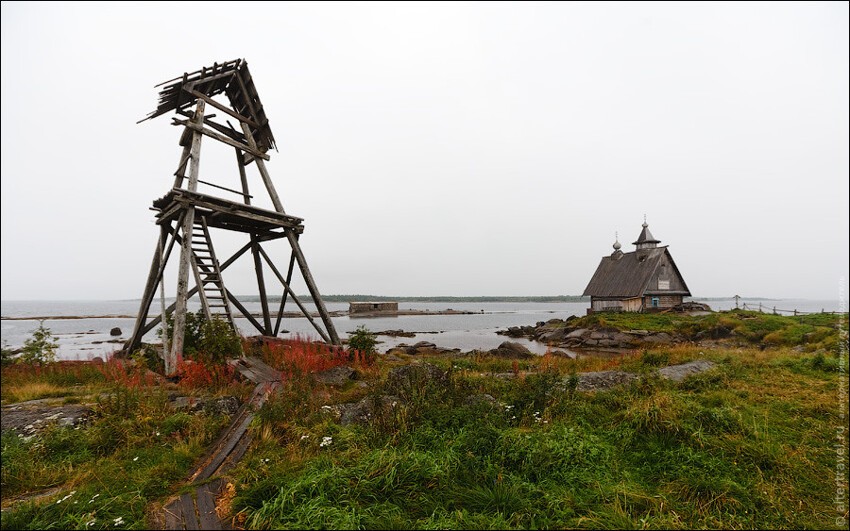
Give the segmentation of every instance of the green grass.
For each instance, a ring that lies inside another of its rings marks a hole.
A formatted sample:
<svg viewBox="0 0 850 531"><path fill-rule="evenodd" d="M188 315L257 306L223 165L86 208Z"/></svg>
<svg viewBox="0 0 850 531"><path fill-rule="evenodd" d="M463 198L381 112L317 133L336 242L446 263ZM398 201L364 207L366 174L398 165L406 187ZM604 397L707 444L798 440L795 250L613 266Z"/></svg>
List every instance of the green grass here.
<svg viewBox="0 0 850 531"><path fill-rule="evenodd" d="M836 329L841 318L847 323L847 315L825 314L813 314L802 316L784 316L750 311L734 310L726 312L715 312L704 315L691 315L672 313L596 313L570 321L569 326L576 328L613 328L621 331L642 330L680 335L693 340L700 333L709 338L722 338L730 336L746 343L773 346L802 346L807 350L834 350L838 347Z"/></svg>
<svg viewBox="0 0 850 531"><path fill-rule="evenodd" d="M485 377L472 366L454 370L449 384L410 392L407 406L369 427L340 426L321 414L319 402L295 417L278 410L277 419L267 418L265 438L235 471L237 490L234 508L247 528L431 529L626 528L826 528L834 526L835 467L834 428L839 425L837 391L840 376L828 359L785 350L678 349L627 357L621 364L632 371L697 357L715 360L719 367L676 384L647 375L631 386L595 393L553 392L553 383L573 371L565 361L549 366L549 370L506 381ZM500 404L467 403L466 395L485 392L499 398ZM320 447L321 437L332 437L332 444ZM284 431L309 437L280 436Z"/></svg>
<svg viewBox="0 0 850 531"><path fill-rule="evenodd" d="M16 365L3 369L3 390L14 398L24 389L46 386L58 387L58 383L63 383L73 390L73 398L94 404L95 413L90 423L76 428L52 426L36 437L26 439L11 431L3 432L1 437L3 510L0 529L150 529L152 524L153 508L179 487L195 462L228 420L227 416L174 412L168 405L168 394L179 390L172 384L134 384L133 371L100 371L87 367L56 366L43 369ZM28 497L34 499L12 503L15 497ZM32 497L43 493L47 496Z"/></svg>
<svg viewBox="0 0 850 531"><path fill-rule="evenodd" d="M240 463L224 478L235 486L235 495L227 501L238 526L253 529L355 529L700 528L834 528L836 524L836 427L847 425L839 416L839 385L848 386L837 352L838 336L834 321L818 315L792 321L738 312L688 319L670 315L605 315L606 325L626 329L704 330L722 326L758 337L765 347L680 345L630 353L614 358L566 358L547 356L514 362L480 353L466 357L400 356L402 361L357 368L368 389L351 382L338 389L318 384L308 377L293 377L257 413L250 429L254 441ZM3 371L4 401L25 395L25 389L77 389L65 398L85 400L106 392L97 402L98 416L82 429L56 428L28 441L6 432L2 437L2 529L91 528L149 528L168 498L184 488L184 478L227 419L176 412L167 407L168 385L133 385L107 380L110 373L81 371L76 377L50 370L40 375ZM368 426L340 426L324 406L392 393L399 403L377 413ZM611 369L630 371L639 376L631 385L585 394L564 382L577 373ZM421 359L439 366L450 374L442 385L421 380L390 390L386 381L390 368ZM713 360L716 368L675 383L655 377L656 368L697 359ZM48 491L59 490L37 500L9 504L12 496ZM838 487L849 488L846 468L839 473ZM847 446L838 447L847 463ZM493 377L507 371L515 378Z"/></svg>

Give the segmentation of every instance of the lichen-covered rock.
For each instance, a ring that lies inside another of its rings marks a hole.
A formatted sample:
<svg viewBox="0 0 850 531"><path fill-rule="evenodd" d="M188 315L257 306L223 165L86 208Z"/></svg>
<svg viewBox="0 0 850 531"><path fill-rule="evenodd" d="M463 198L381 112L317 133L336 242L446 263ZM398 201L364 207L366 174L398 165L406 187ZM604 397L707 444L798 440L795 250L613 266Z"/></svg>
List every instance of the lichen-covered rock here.
<svg viewBox="0 0 850 531"><path fill-rule="evenodd" d="M231 415L235 414L238 410L241 404L238 398L233 396L215 398L211 399L180 396L173 399L170 404L171 408L177 411L183 411L191 413L203 411L209 414L216 415L222 414Z"/></svg>
<svg viewBox="0 0 850 531"><path fill-rule="evenodd" d="M39 399L10 405L2 406L2 414L0 414L0 431L12 430L23 437L31 437L38 434L50 425L55 424L62 426L76 427L87 422L93 413L92 405L78 404L70 404L52 405L53 399Z"/></svg>
<svg viewBox="0 0 850 531"><path fill-rule="evenodd" d="M312 374L317 382L327 385L341 386L353 379L356 379L357 373L353 368L345 366L339 366Z"/></svg>
<svg viewBox="0 0 850 531"><path fill-rule="evenodd" d="M638 378L636 374L619 371L601 371L584 373L578 375L579 379L576 389L579 391L587 391L609 389L615 386L626 384Z"/></svg>
<svg viewBox="0 0 850 531"><path fill-rule="evenodd" d="M697 360L691 362L662 368L657 371L660 376L675 381L682 381L688 376L708 370L716 366L713 362L706 360Z"/></svg>
<svg viewBox="0 0 850 531"><path fill-rule="evenodd" d="M397 410L405 405L403 400L399 397L391 395L383 395L376 398L371 396L363 398L359 402L339 404L332 406L323 406L329 411L333 413L337 418L339 423L343 425L357 424L360 425L369 425L377 420L384 421L390 420L390 416L394 415Z"/></svg>

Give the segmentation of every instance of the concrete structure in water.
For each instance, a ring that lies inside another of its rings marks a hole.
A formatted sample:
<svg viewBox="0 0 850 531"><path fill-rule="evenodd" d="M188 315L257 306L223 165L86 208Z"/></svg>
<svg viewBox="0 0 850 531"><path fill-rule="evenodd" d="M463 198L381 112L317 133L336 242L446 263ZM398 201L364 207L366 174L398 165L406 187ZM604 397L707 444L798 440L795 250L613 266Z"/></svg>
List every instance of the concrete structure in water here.
<svg viewBox="0 0 850 531"><path fill-rule="evenodd" d="M666 246L657 246L661 242L654 238L648 228L648 224L644 221L640 235L634 243L636 250L628 253L622 253L620 241L615 241L613 254L603 257L583 294L591 297L591 306L587 313L603 311L657 311L670 308L683 302L683 297L691 295L683 278Z"/></svg>
<svg viewBox="0 0 850 531"><path fill-rule="evenodd" d="M398 302L349 302L349 314L384 312L398 312Z"/></svg>

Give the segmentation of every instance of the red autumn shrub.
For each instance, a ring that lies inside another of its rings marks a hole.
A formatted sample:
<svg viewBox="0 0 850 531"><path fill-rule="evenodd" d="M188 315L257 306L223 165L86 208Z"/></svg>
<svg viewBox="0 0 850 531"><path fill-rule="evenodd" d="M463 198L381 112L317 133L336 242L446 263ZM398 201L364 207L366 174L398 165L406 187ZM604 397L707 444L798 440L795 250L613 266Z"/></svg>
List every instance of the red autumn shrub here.
<svg viewBox="0 0 850 531"><path fill-rule="evenodd" d="M234 380L236 372L234 368L229 365L223 364L205 364L197 362L179 360L177 367L177 374L179 378L179 385L188 389L207 388L221 388L230 385Z"/></svg>
<svg viewBox="0 0 850 531"><path fill-rule="evenodd" d="M96 365L98 371L103 375L106 382L118 384L128 388L152 387L155 383L155 375L149 371L143 366L131 364L123 360L114 357L105 363Z"/></svg>
<svg viewBox="0 0 850 531"><path fill-rule="evenodd" d="M275 369L280 370L284 379L288 379L326 370L344 364L349 360L349 356L343 348L322 343L314 342L296 336L295 339L281 341L273 343L265 343L261 349L263 361Z"/></svg>

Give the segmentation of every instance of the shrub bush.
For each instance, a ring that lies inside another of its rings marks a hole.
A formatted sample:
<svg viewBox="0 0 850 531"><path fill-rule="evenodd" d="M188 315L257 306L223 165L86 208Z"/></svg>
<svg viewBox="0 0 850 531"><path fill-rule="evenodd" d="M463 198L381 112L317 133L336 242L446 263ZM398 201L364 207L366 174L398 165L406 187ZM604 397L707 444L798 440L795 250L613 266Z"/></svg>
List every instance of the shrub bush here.
<svg viewBox="0 0 850 531"><path fill-rule="evenodd" d="M23 363L42 365L55 362L55 352L59 345L54 341L54 337L49 328L44 327L44 321L41 320L38 328L32 332L32 337L24 342L22 352L18 360Z"/></svg>
<svg viewBox="0 0 850 531"><path fill-rule="evenodd" d="M184 357L210 365L215 365L223 363L228 359L242 355L242 342L240 337L228 322L218 317L208 320L200 308L195 314L187 312L185 326L183 348ZM173 313L166 317L166 331L170 339L173 335ZM158 337L163 338L163 329L159 328Z"/></svg>
<svg viewBox="0 0 850 531"><path fill-rule="evenodd" d="M355 352L349 352L349 358L353 359L358 351L367 363L369 363L374 360L375 354L376 336L364 325L360 325L354 332L350 332L350 337L348 341L349 349Z"/></svg>

